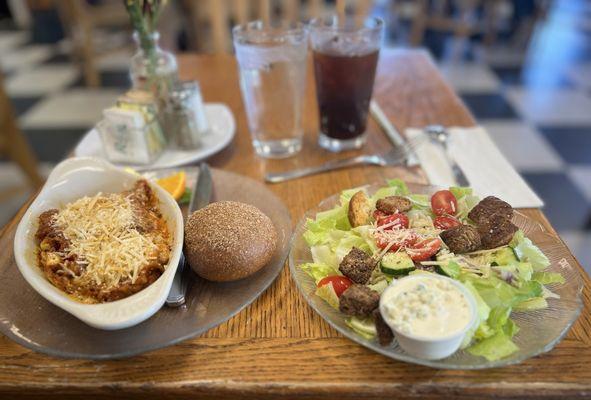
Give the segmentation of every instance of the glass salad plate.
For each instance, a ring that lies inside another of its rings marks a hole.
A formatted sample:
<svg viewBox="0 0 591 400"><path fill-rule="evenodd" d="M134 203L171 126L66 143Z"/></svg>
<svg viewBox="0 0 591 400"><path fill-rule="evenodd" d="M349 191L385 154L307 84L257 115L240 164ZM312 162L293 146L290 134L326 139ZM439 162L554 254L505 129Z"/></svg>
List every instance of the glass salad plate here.
<svg viewBox="0 0 591 400"><path fill-rule="evenodd" d="M388 346L380 346L376 339L367 339L354 332L345 322L346 317L315 294L316 286L314 279L298 266L312 261L311 251L303 236L307 218L314 218L318 212L329 210L338 205L340 193L323 200L316 208L309 211L299 222L295 231L289 259L290 271L299 289L311 307L334 328L348 338L370 349L393 359L437 368L454 369L479 369L499 367L518 363L529 358L551 350L566 334L581 312L582 306L581 295L583 284L574 259L567 248L556 235L548 231L539 223L516 210L512 222L519 227L531 241L541 249L548 258L551 264L544 272L559 272L564 278L564 283L556 283L545 286L561 298L547 298L548 308L524 312L512 312L511 317L521 330L512 339L520 349L504 358L492 361L480 356L475 356L464 350L459 351L447 358L439 360L425 360L414 357L403 351L395 340ZM431 195L442 188L426 185L408 184L410 193ZM370 196L386 184L376 184L364 187Z"/></svg>

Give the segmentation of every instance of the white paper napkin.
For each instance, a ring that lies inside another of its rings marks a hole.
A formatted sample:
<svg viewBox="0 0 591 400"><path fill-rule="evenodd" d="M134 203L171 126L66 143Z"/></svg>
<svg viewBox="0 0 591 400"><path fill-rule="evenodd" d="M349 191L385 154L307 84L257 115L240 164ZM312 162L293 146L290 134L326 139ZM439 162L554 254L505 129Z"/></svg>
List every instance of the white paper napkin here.
<svg viewBox="0 0 591 400"><path fill-rule="evenodd" d="M535 208L543 206L543 202L519 175L498 149L483 127L476 126L471 128L453 127L447 129L450 134L449 151L451 155L465 174L476 194L482 197L493 195L503 199L516 208L523 208L530 207ZM444 153L439 145L426 141L415 150L418 159L427 176L432 184L442 186L450 186L455 184L452 172ZM408 140L423 134L422 129L410 128L405 131Z"/></svg>

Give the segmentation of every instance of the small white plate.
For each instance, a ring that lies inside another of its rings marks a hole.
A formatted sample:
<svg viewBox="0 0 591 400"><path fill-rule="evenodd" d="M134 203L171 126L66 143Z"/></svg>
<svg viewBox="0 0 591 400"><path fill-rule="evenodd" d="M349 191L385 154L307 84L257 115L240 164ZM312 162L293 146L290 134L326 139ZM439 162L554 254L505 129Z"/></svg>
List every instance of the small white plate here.
<svg viewBox="0 0 591 400"><path fill-rule="evenodd" d="M136 175L123 171L104 160L93 158L71 158L56 166L39 194L23 216L16 230L14 245L14 252L17 266L25 280L44 298L91 326L96 328L110 330L126 328L137 324L149 318L161 308L169 292L178 264L182 249L184 227L182 214L176 201L165 191L157 185L150 185L159 200L159 208L166 220L173 237L172 249L170 259L162 276L153 283L139 292L120 300L99 304L84 304L76 301L50 283L43 274L37 263L35 234L37 229L39 215L49 209L62 207L66 204L86 195L91 196L99 192L112 193L130 189L138 179Z"/></svg>
<svg viewBox="0 0 591 400"><path fill-rule="evenodd" d="M207 103L205 106L205 112L210 126L210 130L204 137L201 146L196 149L187 151L174 149L167 149L152 164L140 165L128 165L137 170L141 170L165 168L170 168L195 163L208 157L218 152L227 146L231 141L234 136L236 128L235 120L231 111L225 104L219 103ZM96 157L105 159L107 158L103 150L100 137L96 129L92 129L83 137L74 150L74 155L79 157L84 156Z"/></svg>

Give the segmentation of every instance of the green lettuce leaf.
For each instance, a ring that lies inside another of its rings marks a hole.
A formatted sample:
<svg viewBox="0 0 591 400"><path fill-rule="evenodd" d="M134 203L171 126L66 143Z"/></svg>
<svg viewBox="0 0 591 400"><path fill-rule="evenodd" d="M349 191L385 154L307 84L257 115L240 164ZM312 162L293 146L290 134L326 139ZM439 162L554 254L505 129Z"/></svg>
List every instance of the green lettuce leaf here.
<svg viewBox="0 0 591 400"><path fill-rule="evenodd" d="M465 348L471 344L473 338L479 340L490 336L494 333L487 324L486 322L489 317L491 310L490 308L480 295L471 282L467 281L463 282L463 284L472 294L476 301L477 313L477 317L474 326L467 332L461 345L461 348Z"/></svg>
<svg viewBox="0 0 591 400"><path fill-rule="evenodd" d="M473 191L471 187L450 187L449 189L457 200L465 196L474 194L473 193Z"/></svg>
<svg viewBox="0 0 591 400"><path fill-rule="evenodd" d="M397 195L402 195L400 196L408 195L409 193L408 187L404 181L400 179L389 179L388 181L387 179L388 186L397 188Z"/></svg>
<svg viewBox="0 0 591 400"><path fill-rule="evenodd" d="M522 282L521 287L515 287L494 276L488 278L478 277L466 274L462 274L460 279L466 279L471 282L474 287L482 298L490 308L500 307L501 306L512 307L516 304L531 298L540 296L542 293L542 285L535 281Z"/></svg>
<svg viewBox="0 0 591 400"><path fill-rule="evenodd" d="M538 271L533 274L531 279L536 281L544 285L556 283L562 284L565 283L565 278L559 273L546 272Z"/></svg>
<svg viewBox="0 0 591 400"><path fill-rule="evenodd" d="M538 271L542 270L551 264L545 254L535 245L532 242L529 238L525 237L523 231L518 230L509 244L513 249L519 260L531 263L531 265L534 271Z"/></svg>
<svg viewBox="0 0 591 400"><path fill-rule="evenodd" d="M506 323L503 327L503 331L507 336L512 338L512 337L518 333L520 329L519 327L513 320L509 318Z"/></svg>
<svg viewBox="0 0 591 400"><path fill-rule="evenodd" d="M406 214L409 219L409 223L411 227L416 228L424 227L428 227L433 228L433 223L432 214L430 210L424 209L412 209Z"/></svg>
<svg viewBox="0 0 591 400"><path fill-rule="evenodd" d="M335 255L338 263L340 263L345 256L350 252L353 247L356 247L366 252L366 253L370 253L372 250L366 239L354 231L348 231L339 239L334 242L335 247L334 248Z"/></svg>
<svg viewBox="0 0 591 400"><path fill-rule="evenodd" d="M518 346L513 343L510 337L501 330L494 335L471 346L468 350L471 354L484 357L490 361L495 361L508 356L518 350Z"/></svg>
<svg viewBox="0 0 591 400"><path fill-rule="evenodd" d="M478 196L469 194L464 196L457 199L458 206L458 210L456 215L461 221L466 221L468 214L472 209L475 206L479 203L480 199Z"/></svg>
<svg viewBox="0 0 591 400"><path fill-rule="evenodd" d="M491 329L497 332L503 329L509 320L509 317L512 311L510 307L500 306L492 308L487 322Z"/></svg>
<svg viewBox="0 0 591 400"><path fill-rule="evenodd" d="M348 189L341 192L340 197L340 202L342 206L347 205L347 207L350 200L353 196L356 193L360 191L364 191L366 190L361 187L357 187L359 188Z"/></svg>
<svg viewBox="0 0 591 400"><path fill-rule="evenodd" d="M377 201L377 200L385 198L385 197L399 195L399 188L395 186L390 186L388 187L383 187L377 190L371 198L371 201L374 205Z"/></svg>
<svg viewBox="0 0 591 400"><path fill-rule="evenodd" d="M376 244L374 240L372 230L371 232L372 227L367 225L363 225L352 229L352 231L358 234L365 242L369 250L368 253L372 253L372 254L376 253L379 249Z"/></svg>
<svg viewBox="0 0 591 400"><path fill-rule="evenodd" d="M327 302L329 305L337 310L339 309L339 299L335 292L332 284L325 284L320 287L316 289L315 294Z"/></svg>
<svg viewBox="0 0 591 400"><path fill-rule="evenodd" d="M299 267L314 279L316 284L322 279L328 276L341 275L339 271L325 264L317 263L307 263L299 265Z"/></svg>
<svg viewBox="0 0 591 400"><path fill-rule="evenodd" d="M344 230L346 231L351 229L347 214L347 206L338 206L334 208L326 211L318 212L315 219L308 219L306 222L306 230L303 235L304 238L310 247L311 246L325 243L329 240L329 236L336 230Z"/></svg>
<svg viewBox="0 0 591 400"><path fill-rule="evenodd" d="M319 264L323 264L328 266L336 270L338 269L338 261L335 254L328 245L319 245L317 246L313 246L310 248L312 256L314 263Z"/></svg>
<svg viewBox="0 0 591 400"><path fill-rule="evenodd" d="M404 197L408 198L411 201L412 205L412 210L431 210L430 198L428 195L422 194L410 194Z"/></svg>
<svg viewBox="0 0 591 400"><path fill-rule="evenodd" d="M530 311L548 308L548 304L545 298L541 297L534 297L536 298L529 299L521 302L515 305L514 310L517 311Z"/></svg>

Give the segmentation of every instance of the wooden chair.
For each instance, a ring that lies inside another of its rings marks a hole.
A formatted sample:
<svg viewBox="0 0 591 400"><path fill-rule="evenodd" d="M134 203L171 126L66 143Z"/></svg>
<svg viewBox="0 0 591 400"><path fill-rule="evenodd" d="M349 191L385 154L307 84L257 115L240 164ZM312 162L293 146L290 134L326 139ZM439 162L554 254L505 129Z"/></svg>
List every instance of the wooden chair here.
<svg viewBox="0 0 591 400"><path fill-rule="evenodd" d="M37 161L26 140L23 134L18 127L14 113L8 97L4 89L3 78L0 73L0 154L4 154L20 166L20 167L27 176L31 184L36 188L41 186L43 182L43 178L39 175Z"/></svg>
<svg viewBox="0 0 591 400"><path fill-rule="evenodd" d="M494 41L496 34L495 23L497 0L417 0L415 6L418 7L413 20L410 37L410 43L414 46L421 46L426 30L430 29L447 32L452 32L457 38L468 37L475 33L484 33L484 42L489 45ZM482 18L476 19L474 17L476 9L481 6L483 7L483 14ZM452 5L456 10L455 14L451 12Z"/></svg>
<svg viewBox="0 0 591 400"><path fill-rule="evenodd" d="M98 59L119 48L100 49L95 40L97 28L106 27L119 27L126 30L130 29L129 17L121 0L112 0L104 1L99 5L90 5L84 0L58 0L57 4L62 24L73 45L72 54L75 59L81 61L84 78L87 85L93 87L100 86L100 77L97 67Z"/></svg>
<svg viewBox="0 0 591 400"><path fill-rule="evenodd" d="M259 19L268 21L272 19L282 19L290 21L300 21L323 15L331 11L324 0L204 0L199 2L188 0L184 4L190 15L192 27L192 39L194 50L217 53L230 52L232 48L231 27L237 24L241 24L251 20ZM347 13L355 15L367 15L373 4L373 0L356 0L347 2Z"/></svg>

